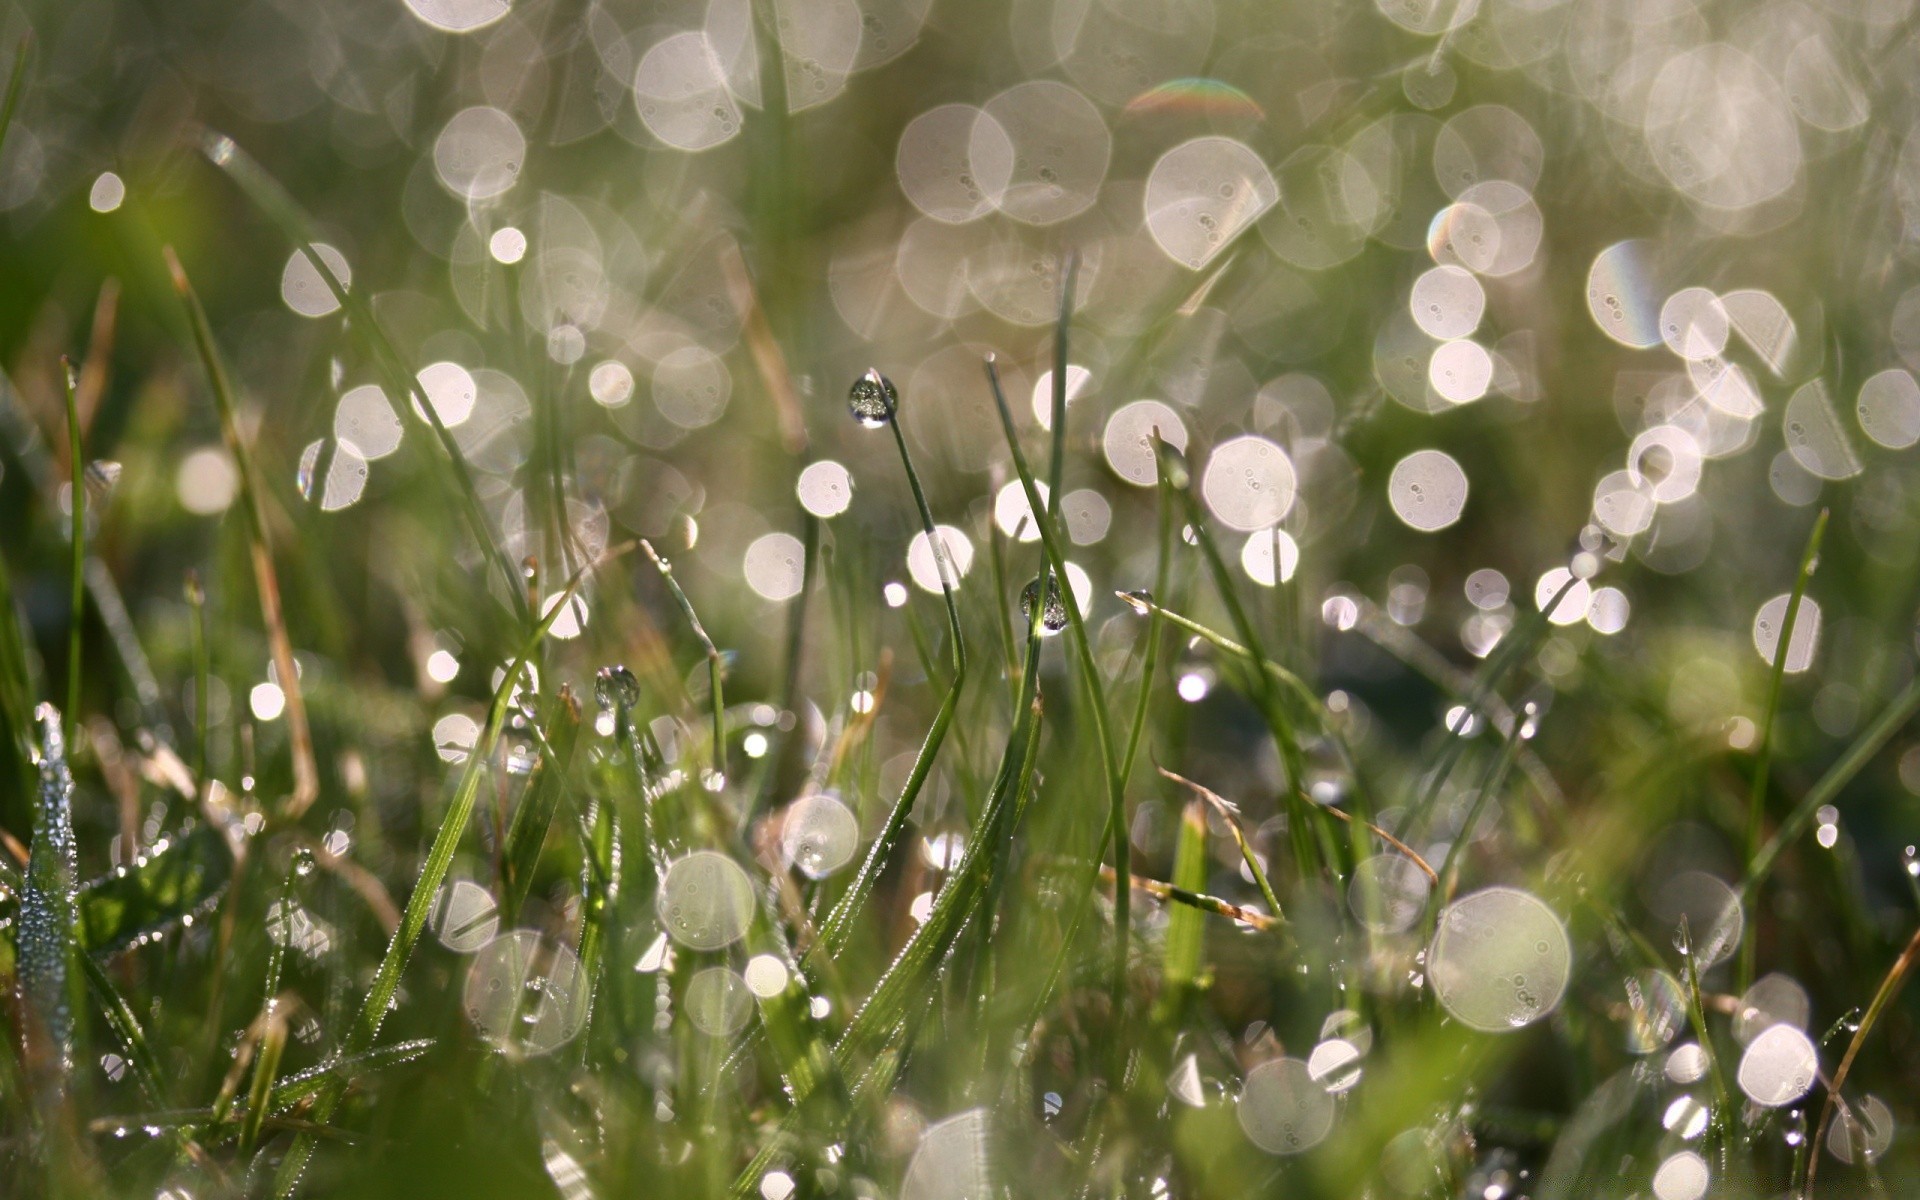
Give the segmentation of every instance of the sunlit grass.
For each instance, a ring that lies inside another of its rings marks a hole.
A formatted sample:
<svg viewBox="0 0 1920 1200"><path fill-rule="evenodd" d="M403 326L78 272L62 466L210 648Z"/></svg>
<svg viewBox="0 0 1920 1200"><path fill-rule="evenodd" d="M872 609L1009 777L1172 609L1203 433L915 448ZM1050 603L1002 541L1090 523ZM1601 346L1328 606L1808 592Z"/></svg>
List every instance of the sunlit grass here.
<svg viewBox="0 0 1920 1200"><path fill-rule="evenodd" d="M585 6L470 0L236 8L190 1L156 10L0 13L9 71L0 110L0 1064L0 1197L519 1196L1392 1198L1905 1196L1920 1179L1913 964L1920 951L1920 688L1913 625L1920 603L1920 289L1913 286L1915 17L1892 6L1248 5L1229 0L1026 0L974 10L891 0Z"/></svg>

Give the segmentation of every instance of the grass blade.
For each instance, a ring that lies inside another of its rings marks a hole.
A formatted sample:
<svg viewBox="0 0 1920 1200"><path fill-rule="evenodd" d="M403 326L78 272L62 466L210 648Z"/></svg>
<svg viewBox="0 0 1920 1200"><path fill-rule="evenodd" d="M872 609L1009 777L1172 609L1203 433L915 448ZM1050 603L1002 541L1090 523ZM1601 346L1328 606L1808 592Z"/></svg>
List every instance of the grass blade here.
<svg viewBox="0 0 1920 1200"><path fill-rule="evenodd" d="M37 711L42 740L32 842L19 915L17 974L28 1037L28 1066L38 1076L43 1095L63 1095L72 1065L74 1023L72 966L77 899L77 852L71 813L74 785L67 761L60 714L51 705L41 705Z"/></svg>
<svg viewBox="0 0 1920 1200"><path fill-rule="evenodd" d="M424 861L399 926L393 934L342 1049L344 1058L353 1058L371 1050L392 1003L401 976L426 925L434 902L473 812L482 776L493 756L522 674L554 622L567 610L587 574L613 556L607 554L597 563L581 568L532 631L504 673L492 697L485 726L470 753L458 785ZM277 1196L288 1197L296 1190L312 1153L312 1135L304 1134L295 1140L280 1168L273 1189ZM323 1084L315 1103L314 1120L318 1125L329 1121L345 1087L345 1078L335 1077Z"/></svg>
<svg viewBox="0 0 1920 1200"><path fill-rule="evenodd" d="M1192 994L1201 985L1204 942L1203 916L1201 910L1185 905L1169 912L1162 964L1164 990L1156 1005L1155 1018L1160 1023L1171 1026L1178 1022ZM1197 895L1204 889L1207 867L1206 835L1207 829L1205 802L1195 797L1184 806L1174 857L1172 888Z"/></svg>
<svg viewBox="0 0 1920 1200"><path fill-rule="evenodd" d="M1788 842L1799 836L1821 807L1832 801L1873 757L1920 709L1920 679L1916 679L1901 691L1870 727L1864 730L1807 793L1751 860L1747 878L1742 891L1742 906L1751 906L1760 886L1768 876Z"/></svg>
<svg viewBox="0 0 1920 1200"><path fill-rule="evenodd" d="M4 149L6 138L17 112L27 78L34 41L30 28L20 39L16 47L4 101L0 103L0 150Z"/></svg>
<svg viewBox="0 0 1920 1200"><path fill-rule="evenodd" d="M727 762L725 724L725 708L723 688L724 658L704 628L690 600L676 579L670 562L656 551L649 541L642 539L640 545L655 567L704 651L709 670L711 721L711 767L716 785L725 780Z"/></svg>
<svg viewBox="0 0 1920 1200"><path fill-rule="evenodd" d="M319 796L319 780L303 691L281 604L281 596L265 515L263 488L251 455L239 432L236 397L227 368L215 342L206 314L176 255L167 247L164 252L173 284L186 312L192 339L213 393L227 447L235 462L246 516L253 571L278 685L283 693L294 785L281 814L286 820L296 820Z"/></svg>
<svg viewBox="0 0 1920 1200"><path fill-rule="evenodd" d="M1749 797L1745 845L1745 860L1751 870L1760 852L1765 799L1772 758L1774 732L1792 638L1807 585L1816 566L1818 554L1831 510L1821 509L1805 546L1782 621L1770 674L1767 702L1759 732L1759 741ZM1743 931L1736 991L1744 991L1752 980L1757 922L1747 922Z"/></svg>
<svg viewBox="0 0 1920 1200"><path fill-rule="evenodd" d="M172 842L163 842L105 877L87 885L79 892L77 936L83 949L94 954L110 953L131 946L206 909L221 895L234 874L234 855L224 833L202 824Z"/></svg>
<svg viewBox="0 0 1920 1200"><path fill-rule="evenodd" d="M1832 1123L1835 1107L1854 1063L1865 1041L1903 985L1916 959L1920 959L1920 929L1914 935L1886 973L1858 1024L1827 1088L1819 1119L1813 1131L1805 1187L1799 1194L1809 1200L1815 1196L1814 1186L1817 1179L1817 1167L1826 1132Z"/></svg>
<svg viewBox="0 0 1920 1200"><path fill-rule="evenodd" d="M1119 777L1102 685L1079 603L1069 582L1056 513L1038 517L1047 507L1040 499L1034 478L1026 461L993 358L989 357L984 366L1006 441L1030 511L1036 516L1044 552L1067 614L1076 667L1094 727L1099 758L1109 805L1108 826L1114 862L1115 952L1111 984L1116 1020L1124 1022L1125 981L1130 929L1130 888L1123 882L1132 876L1123 781ZM1057 414L1056 438L1064 436L1064 400ZM1116 1052L1124 1055L1125 1037L1115 1037ZM1115 1066L1113 1079L1117 1083L1123 1069Z"/></svg>
<svg viewBox="0 0 1920 1200"><path fill-rule="evenodd" d="M523 581L494 534L478 498L470 467L457 443L360 291L349 289L315 249L316 236L312 220L278 181L226 136L208 133L203 140L203 153L236 182L244 193L306 258L348 314L348 328L397 400L405 401L399 407L424 418L445 455L472 534L481 550L493 563L513 607L524 620L532 621L531 609L522 593Z"/></svg>
<svg viewBox="0 0 1920 1200"><path fill-rule="evenodd" d="M944 541L939 537L925 493L902 431L898 409L889 412L885 423L891 428L941 581L951 649L951 682L907 777L879 835L873 840L851 884L822 922L809 959L817 952L833 957L843 949L856 919L893 855L918 796L924 786L954 718L967 674L968 657ZM878 371L869 371L868 378L879 380Z"/></svg>
<svg viewBox="0 0 1920 1200"><path fill-rule="evenodd" d="M69 610L67 704L64 721L63 735L67 744L73 744L81 694L82 628L85 611L85 510L86 506L85 469L77 394L77 377L71 362L63 356L60 364L64 387L65 409L67 421L70 476L70 606Z"/></svg>
<svg viewBox="0 0 1920 1200"><path fill-rule="evenodd" d="M549 706L545 730L540 731L541 751L539 771L516 810L506 838L502 864L503 878L499 908L502 927L517 928L518 914L531 886L533 876L554 815L569 788L572 763L581 723L580 706L568 689L563 688Z"/></svg>

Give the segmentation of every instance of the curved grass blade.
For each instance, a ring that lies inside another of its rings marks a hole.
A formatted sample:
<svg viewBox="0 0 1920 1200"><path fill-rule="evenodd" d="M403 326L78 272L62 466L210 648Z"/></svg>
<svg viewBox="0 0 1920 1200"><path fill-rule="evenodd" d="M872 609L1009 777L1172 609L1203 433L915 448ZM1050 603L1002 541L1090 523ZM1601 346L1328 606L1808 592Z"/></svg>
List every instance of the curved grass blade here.
<svg viewBox="0 0 1920 1200"><path fill-rule="evenodd" d="M169 246L163 249L172 281L184 307L194 344L214 395L226 444L240 477L253 571L278 683L286 701L284 713L292 758L294 787L281 814L290 821L298 818L319 796L319 780L305 702L281 603L281 595L266 522L262 484L248 449L241 436L237 416L236 396L224 361L215 342L207 316L178 258Z"/></svg>
<svg viewBox="0 0 1920 1200"><path fill-rule="evenodd" d="M1853 1065L1865 1041L1901 988L1916 959L1920 959L1920 930L1917 930L1885 975L1860 1020L1827 1089L1820 1116L1813 1133L1808 1161L1805 1187L1798 1194L1810 1200L1815 1196L1814 1186L1817 1179L1817 1166L1827 1131L1833 1122L1834 1110Z"/></svg>
<svg viewBox="0 0 1920 1200"><path fill-rule="evenodd" d="M1238 807L1202 785L1163 768L1157 768L1163 777L1192 791L1197 802L1209 804L1218 811L1228 827L1247 867L1273 915L1279 917L1283 912L1263 867L1247 839L1240 823ZM1175 884L1197 891L1198 887L1185 883L1176 873ZM1176 864L1180 860L1176 851ZM1183 825L1182 838L1186 834Z"/></svg>

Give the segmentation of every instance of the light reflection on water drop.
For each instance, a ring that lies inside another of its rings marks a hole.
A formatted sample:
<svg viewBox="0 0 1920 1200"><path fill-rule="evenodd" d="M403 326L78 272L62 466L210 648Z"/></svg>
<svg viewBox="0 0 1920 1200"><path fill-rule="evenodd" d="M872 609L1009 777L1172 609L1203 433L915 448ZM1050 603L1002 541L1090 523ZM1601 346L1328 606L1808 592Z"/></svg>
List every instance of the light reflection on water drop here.
<svg viewBox="0 0 1920 1200"><path fill-rule="evenodd" d="M744 1026L752 1014L753 1000L748 984L726 966L714 966L700 970L688 981L683 1007L696 1027L711 1036L724 1037L735 1033Z"/></svg>
<svg viewBox="0 0 1920 1200"><path fill-rule="evenodd" d="M1326 1138L1334 1122L1336 1105L1326 1086L1314 1077L1307 1063L1291 1058L1278 1058L1261 1064L1249 1072L1235 1111L1242 1129L1255 1145L1269 1153L1282 1156L1304 1153Z"/></svg>
<svg viewBox="0 0 1920 1200"><path fill-rule="evenodd" d="M537 931L519 930L499 936L480 949L469 968L465 992L465 1009L480 1033L502 1051L538 1055L551 1052L577 1035L585 1022L589 996L581 964L569 946L543 938Z"/></svg>
<svg viewBox="0 0 1920 1200"><path fill-rule="evenodd" d="M1804 1032L1790 1025L1778 1024L1766 1029L1749 1043L1738 1067L1737 1078L1740 1089L1756 1104L1766 1107L1781 1107L1799 1099L1811 1089L1818 1073L1818 1053L1812 1042Z"/></svg>
<svg viewBox="0 0 1920 1200"><path fill-rule="evenodd" d="M822 879L844 867L859 849L860 833L857 818L836 793L818 792L800 798L788 806L782 819L781 842L784 861L811 879Z"/></svg>
<svg viewBox="0 0 1920 1200"><path fill-rule="evenodd" d="M994 1194L989 1152L990 1119L986 1108L968 1110L931 1125L925 1130L903 1176L899 1192L900 1200L981 1200Z"/></svg>
<svg viewBox="0 0 1920 1200"><path fill-rule="evenodd" d="M744 937L753 912L753 885L744 869L730 858L714 851L695 851L673 862L663 877L656 902L657 911L668 933L681 944L695 950L719 950Z"/></svg>
<svg viewBox="0 0 1920 1200"><path fill-rule="evenodd" d="M1427 958L1436 998L1451 1016L1474 1029L1499 1033L1529 1024L1549 1014L1558 1004L1571 974L1572 948L1559 917L1543 901L1519 889L1497 885L1453 902L1442 914Z"/></svg>

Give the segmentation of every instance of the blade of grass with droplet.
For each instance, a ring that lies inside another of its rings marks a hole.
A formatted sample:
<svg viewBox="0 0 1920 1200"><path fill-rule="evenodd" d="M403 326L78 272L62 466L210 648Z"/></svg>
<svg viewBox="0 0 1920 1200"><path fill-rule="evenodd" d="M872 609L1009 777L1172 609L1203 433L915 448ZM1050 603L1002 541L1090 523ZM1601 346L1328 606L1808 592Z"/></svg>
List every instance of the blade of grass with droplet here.
<svg viewBox="0 0 1920 1200"><path fill-rule="evenodd" d="M1820 1115L1812 1136L1804 1189L1798 1194L1811 1200L1816 1195L1817 1165L1826 1134L1833 1121L1836 1098L1842 1095L1844 1086L1863 1044L1899 991L1916 960L1920 960L1920 929L1914 935L1883 977L1855 1030L1827 1088ZM1855 1158L1864 1158L1863 1154L1856 1153Z"/></svg>
<svg viewBox="0 0 1920 1200"><path fill-rule="evenodd" d="M555 621L569 606L588 573L614 556L612 552L579 571L534 628L504 673L490 701L487 720L466 762L463 773L424 860L399 928L395 931L368 988L366 998L342 1046L342 1058L353 1058L370 1050L389 1011L402 974L427 923L432 906L466 830L476 802L481 778L494 754L520 677ZM283 1198L294 1194L313 1151L312 1134L302 1134L294 1140L276 1175L273 1192ZM314 1106L314 1123L324 1126L331 1118L345 1086L344 1077L323 1083Z"/></svg>
<svg viewBox="0 0 1920 1200"><path fill-rule="evenodd" d="M902 431L900 415L896 410L886 424L891 428L941 582L943 601L948 622L951 680L910 770L879 834L872 841L850 885L820 924L817 938L805 957L810 961L817 953L835 957L844 949L857 917L892 858L918 796L924 786L955 716L967 674L968 654L943 540L938 536L931 510Z"/></svg>
<svg viewBox="0 0 1920 1200"><path fill-rule="evenodd" d="M152 1104L165 1108L168 1103L167 1093L162 1081L165 1076L133 1008L91 954L81 953L74 956L81 966L87 983L102 1014L123 1050L136 1083Z"/></svg>
<svg viewBox="0 0 1920 1200"><path fill-rule="evenodd" d="M1805 795L1752 859L1742 891L1742 904L1750 908L1761 886L1789 842L1800 835L1821 806L1832 802L1874 756L1920 709L1920 678L1903 688L1868 728L1864 730Z"/></svg>
<svg viewBox="0 0 1920 1200"><path fill-rule="evenodd" d="M203 137L203 154L231 177L252 202L304 256L348 314L347 329L398 400L404 415L409 409L425 420L443 451L470 530L480 550L493 562L515 612L530 623L534 617L522 593L522 580L492 530L479 499L469 463L362 292L346 287L314 247L317 240L314 222L282 185L230 138L209 132Z"/></svg>
<svg viewBox="0 0 1920 1200"><path fill-rule="evenodd" d="M234 855L224 833L202 824L182 835L146 852L140 858L85 886L79 893L76 935L85 951L95 954L111 953L132 946L201 912L217 900L233 877Z"/></svg>
<svg viewBox="0 0 1920 1200"><path fill-rule="evenodd" d="M581 722L580 707L564 687L548 707L545 723L529 723L540 744L540 769L516 809L508 832L502 862L503 876L499 906L502 928L517 928L519 911L526 898L552 819L569 787L571 768Z"/></svg>
<svg viewBox="0 0 1920 1200"><path fill-rule="evenodd" d="M177 256L167 247L164 251L172 282L185 310L194 346L214 396L227 448L239 474L254 577L279 689L286 700L284 713L292 761L294 786L282 814L288 820L297 819L319 796L319 780L304 696L282 608L281 595L265 515L263 486L239 427L236 396L226 364L214 340L208 318Z"/></svg>
<svg viewBox="0 0 1920 1200"><path fill-rule="evenodd" d="M1038 516L1047 510L1022 450L994 360L989 356L985 365L988 382L1012 460L1031 513L1035 514L1048 567L1055 579L1067 616L1078 675L1095 732L1096 748L1109 802L1108 823L1115 870L1115 950L1111 986L1116 1019L1123 1019L1130 924L1130 890L1123 881L1131 875L1124 783L1118 776L1118 763L1109 726L1104 692L1079 602L1070 583L1055 515ZM1064 437L1064 401L1055 432L1056 439ZM1115 1054L1125 1054L1126 1038L1115 1037ZM1070 315L1070 306L1061 316L1062 329ZM1114 1078L1116 1083L1123 1068L1116 1065ZM1063 304L1072 303L1070 289Z"/></svg>
<svg viewBox="0 0 1920 1200"><path fill-rule="evenodd" d="M60 713L45 703L36 712L41 731L40 764L30 853L17 924L17 975L28 1038L28 1068L38 1077L42 1094L63 1094L72 1064L74 1025L72 964L77 901L77 854L71 811L74 783L68 765Z"/></svg>
<svg viewBox="0 0 1920 1200"><path fill-rule="evenodd" d="M1804 548L1782 621L1770 670L1769 685L1750 790L1745 841L1745 860L1750 873L1760 853L1765 799L1773 751L1774 732L1791 643L1805 591L1815 568L1830 510L1820 510ZM1743 993L1752 982L1757 920L1744 923L1735 990Z"/></svg>
<svg viewBox="0 0 1920 1200"><path fill-rule="evenodd" d="M891 1077L889 1072L871 1070L901 1036L935 966L949 955L957 939L980 906L998 850L1013 834L1024 806L1038 742L1041 712L1038 696L1039 643L1037 622L1030 633L1021 686L1024 714L1009 735L990 794L958 864L935 899L927 920L921 923L886 969L833 1048L832 1058L839 1073L856 1078L855 1098L875 1096L872 1079ZM733 1196L753 1195L763 1173L808 1115L812 1093L795 1093L795 1104L780 1132L734 1181Z"/></svg>
<svg viewBox="0 0 1920 1200"><path fill-rule="evenodd" d="M703 649L709 670L709 695L712 725L711 767L716 777L723 780L726 772L725 708L723 690L724 658L705 630L690 600L676 579L671 563L657 552L648 540L642 539L640 545L658 572Z"/></svg>

